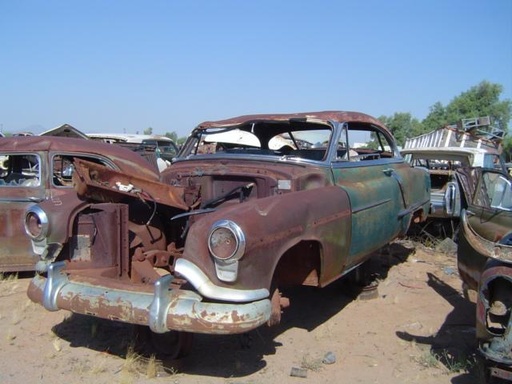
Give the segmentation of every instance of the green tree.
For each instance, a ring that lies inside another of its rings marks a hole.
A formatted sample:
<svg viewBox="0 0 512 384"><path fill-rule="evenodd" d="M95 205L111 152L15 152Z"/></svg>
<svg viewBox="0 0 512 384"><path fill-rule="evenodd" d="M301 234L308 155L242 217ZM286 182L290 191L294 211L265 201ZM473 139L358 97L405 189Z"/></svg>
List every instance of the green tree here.
<svg viewBox="0 0 512 384"><path fill-rule="evenodd" d="M512 103L510 99L499 100L504 86L486 81L482 82L457 96L445 107L439 102L431 106L429 115L422 121L423 126L426 131L431 131L450 124L455 124L462 119L487 116L491 117L495 123L499 125L501 129L507 131L509 122L512 112Z"/></svg>
<svg viewBox="0 0 512 384"><path fill-rule="evenodd" d="M174 132L166 132L165 135L167 137L174 141L173 142L179 146L183 144L186 141L187 137L178 137L177 133L173 131Z"/></svg>
<svg viewBox="0 0 512 384"><path fill-rule="evenodd" d="M149 128L144 129L143 133L146 135L152 135L153 131L152 127L147 127Z"/></svg>
<svg viewBox="0 0 512 384"><path fill-rule="evenodd" d="M384 116L379 117L379 120L385 124L391 131L396 139L399 146L403 146L405 142L405 139L411 137L419 135L423 133L423 127L419 120L411 116L411 113L397 112L392 116L388 117Z"/></svg>
<svg viewBox="0 0 512 384"><path fill-rule="evenodd" d="M170 139L174 141L173 142L177 143L178 139L178 137L177 133L173 131L174 132L167 132L165 133L165 137L170 138Z"/></svg>
<svg viewBox="0 0 512 384"><path fill-rule="evenodd" d="M446 114L446 108L440 102L436 102L435 104L430 107L430 111L426 118L422 122L423 127L426 133L437 129L447 125L448 124Z"/></svg>
<svg viewBox="0 0 512 384"><path fill-rule="evenodd" d="M503 149L503 156L506 162L512 162L512 134L511 136L509 132L509 135L505 137L505 138L502 143Z"/></svg>
<svg viewBox="0 0 512 384"><path fill-rule="evenodd" d="M185 137L182 137L178 138L177 143L177 144L181 146L183 144L184 144L187 139L186 135Z"/></svg>

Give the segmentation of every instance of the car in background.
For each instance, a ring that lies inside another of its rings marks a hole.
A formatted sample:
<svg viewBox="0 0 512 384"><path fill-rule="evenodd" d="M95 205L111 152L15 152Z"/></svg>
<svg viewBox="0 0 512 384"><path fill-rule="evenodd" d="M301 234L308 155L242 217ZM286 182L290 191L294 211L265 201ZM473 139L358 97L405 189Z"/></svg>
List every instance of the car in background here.
<svg viewBox="0 0 512 384"><path fill-rule="evenodd" d="M501 144L503 132L492 125L489 117L484 118L464 119L459 124L447 126L420 136L407 139L401 154L411 166L425 169L429 172L431 180L431 208L426 226L434 223L436 228L442 228L442 235L456 238L458 229L461 206L461 195L455 174L457 169L464 167L481 167L505 171L505 165L501 155Z"/></svg>
<svg viewBox="0 0 512 384"><path fill-rule="evenodd" d="M466 289L476 291L476 335L479 345L479 350L484 359L485 375L488 379L495 377L512 381L512 207L512 180L506 172L479 168L458 168L456 175L463 193L460 230L457 256L459 273Z"/></svg>
<svg viewBox="0 0 512 384"><path fill-rule="evenodd" d="M33 279L28 290L29 297L49 310L65 309L70 311L139 325L145 328L158 348L177 358L189 350L192 333L227 334L243 333L265 324L274 325L280 322L282 310L290 304L282 294L282 288L304 285L322 288L359 268L379 249L407 232L410 224L426 219L430 203L430 181L427 171L410 167L401 156L391 132L377 120L363 113L329 111L310 113L254 115L202 123L194 129L170 167L162 172L159 183L121 173L111 172L96 164L79 161L75 169L76 189L80 198L62 205L49 200L35 206L26 214L27 232L40 252L47 268ZM48 217L48 228L32 225ZM352 148L365 137L367 145ZM63 210L73 213L64 217Z"/></svg>
<svg viewBox="0 0 512 384"><path fill-rule="evenodd" d="M402 155L408 163L415 167L421 167L427 170L430 174L432 191L431 202L432 204L429 216L435 218L458 218L460 214L460 194L455 174L456 170L461 167L466 167L477 166L494 169L503 170L504 165L499 152L497 150L478 148L444 147L438 148L421 148L405 149L401 151Z"/></svg>
<svg viewBox="0 0 512 384"><path fill-rule="evenodd" d="M177 154L179 149L172 139L161 135L124 134L108 133L88 133L88 137L94 140L120 145L131 149L144 155L145 154L155 154L157 165L160 171L162 171L170 165L173 159Z"/></svg>
<svg viewBox="0 0 512 384"><path fill-rule="evenodd" d="M24 224L26 210L39 203L49 199L59 206L65 194L76 194L72 180L75 159L80 159L103 165L109 169L130 174L136 174L151 179L158 180L158 172L156 167L132 151L123 148L82 139L45 136L17 136L15 137L5 137L0 140L0 272L12 272L34 270L41 256L33 250L31 240L26 236ZM61 212L65 215L71 212Z"/></svg>
<svg viewBox="0 0 512 384"><path fill-rule="evenodd" d="M156 152L158 153L160 157L167 161L171 162L173 158L177 156L179 150L177 145L175 144L173 140L164 136L159 136L155 137L146 138L142 139L141 146L146 147L155 148Z"/></svg>

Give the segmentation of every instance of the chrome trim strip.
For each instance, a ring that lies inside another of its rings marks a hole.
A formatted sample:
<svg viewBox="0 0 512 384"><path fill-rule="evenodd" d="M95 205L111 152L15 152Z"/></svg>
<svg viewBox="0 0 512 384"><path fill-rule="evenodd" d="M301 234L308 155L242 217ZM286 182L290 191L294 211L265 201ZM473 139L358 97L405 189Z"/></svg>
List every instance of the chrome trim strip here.
<svg viewBox="0 0 512 384"><path fill-rule="evenodd" d="M179 257L175 264L175 271L184 277L187 281L191 283L200 294L208 298L213 299L232 302L247 302L259 300L269 297L269 292L266 288L262 288L253 290L243 290L218 286L214 285L204 272L199 269L196 265L188 260Z"/></svg>
<svg viewBox="0 0 512 384"><path fill-rule="evenodd" d="M381 200L362 206L358 207L357 209L353 209L352 213L356 214L357 213L370 209L372 209L385 204L389 203L392 200L390 199L383 199L385 200Z"/></svg>

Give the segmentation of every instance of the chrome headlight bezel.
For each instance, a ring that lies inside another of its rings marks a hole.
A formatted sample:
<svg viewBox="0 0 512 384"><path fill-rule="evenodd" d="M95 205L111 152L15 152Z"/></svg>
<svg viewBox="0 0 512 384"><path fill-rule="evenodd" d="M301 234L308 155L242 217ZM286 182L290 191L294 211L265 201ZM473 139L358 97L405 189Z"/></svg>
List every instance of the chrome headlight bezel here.
<svg viewBox="0 0 512 384"><path fill-rule="evenodd" d="M24 227L26 233L32 240L36 241L40 241L46 238L49 231L49 221L48 217L46 213L43 209L36 205L31 207L27 210L25 214Z"/></svg>
<svg viewBox="0 0 512 384"><path fill-rule="evenodd" d="M225 263L233 262L239 260L244 255L246 246L246 239L243 231L238 224L230 220L223 219L215 222L212 226L208 235L208 248L210 253L215 260ZM220 255L219 245L224 248L228 248L228 253ZM232 241L234 242L233 244L229 243Z"/></svg>

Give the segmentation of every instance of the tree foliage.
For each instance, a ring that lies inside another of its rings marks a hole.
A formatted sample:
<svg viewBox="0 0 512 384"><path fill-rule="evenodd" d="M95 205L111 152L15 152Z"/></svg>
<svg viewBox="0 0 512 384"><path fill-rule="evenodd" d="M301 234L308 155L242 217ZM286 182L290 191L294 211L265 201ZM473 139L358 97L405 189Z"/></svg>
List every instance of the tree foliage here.
<svg viewBox="0 0 512 384"><path fill-rule="evenodd" d="M446 116L446 108L440 102L436 102L435 104L430 107L430 112L427 116L422 122L424 132L429 132L447 125L448 124L448 119Z"/></svg>
<svg viewBox="0 0 512 384"><path fill-rule="evenodd" d="M500 96L503 90L502 84L494 84L487 81L482 82L457 96L445 107L439 101L430 108L430 112L422 123L426 132L431 131L449 124L455 124L462 119L487 116L491 117L495 123L499 125L502 129L507 130L512 111L512 102L507 99L500 101Z"/></svg>
<svg viewBox="0 0 512 384"><path fill-rule="evenodd" d="M397 141L398 145L403 146L406 138L415 136L419 135L424 132L421 124L418 119L412 117L410 113L396 112L393 116L389 117L383 116L379 117L379 120L385 124L391 131Z"/></svg>
<svg viewBox="0 0 512 384"><path fill-rule="evenodd" d="M426 118L421 122L415 118L409 113L397 112L392 116L382 116L378 118L391 130L397 141L398 145L403 146L406 138L417 136L443 127L447 125L455 124L463 119L490 116L494 124L497 125L506 132L508 132L508 126L512 113L512 101L508 99L500 100L501 93L503 92L503 88L500 84L496 84L485 81L482 82L466 91L455 97L445 106L439 101L434 104L430 107L430 111ZM509 134L503 143L504 152L509 154L507 159L510 159L512 148L512 140Z"/></svg>
<svg viewBox="0 0 512 384"><path fill-rule="evenodd" d="M177 133L173 131L174 132L167 132L165 133L165 137L166 137L172 140L176 143L178 139Z"/></svg>
<svg viewBox="0 0 512 384"><path fill-rule="evenodd" d="M187 139L186 135L185 137L182 137L178 138L176 143L180 146L185 143L185 142Z"/></svg>
<svg viewBox="0 0 512 384"><path fill-rule="evenodd" d="M503 151L503 156L506 162L512 162L512 135L509 134L504 140L502 143Z"/></svg>
<svg viewBox="0 0 512 384"><path fill-rule="evenodd" d="M149 128L144 129L143 133L146 135L152 135L153 131L152 127L147 127Z"/></svg>
<svg viewBox="0 0 512 384"><path fill-rule="evenodd" d="M167 132L166 131L165 136L171 139L172 141L178 145L181 145L186 141L187 137L178 137L177 133L173 131L171 132Z"/></svg>

